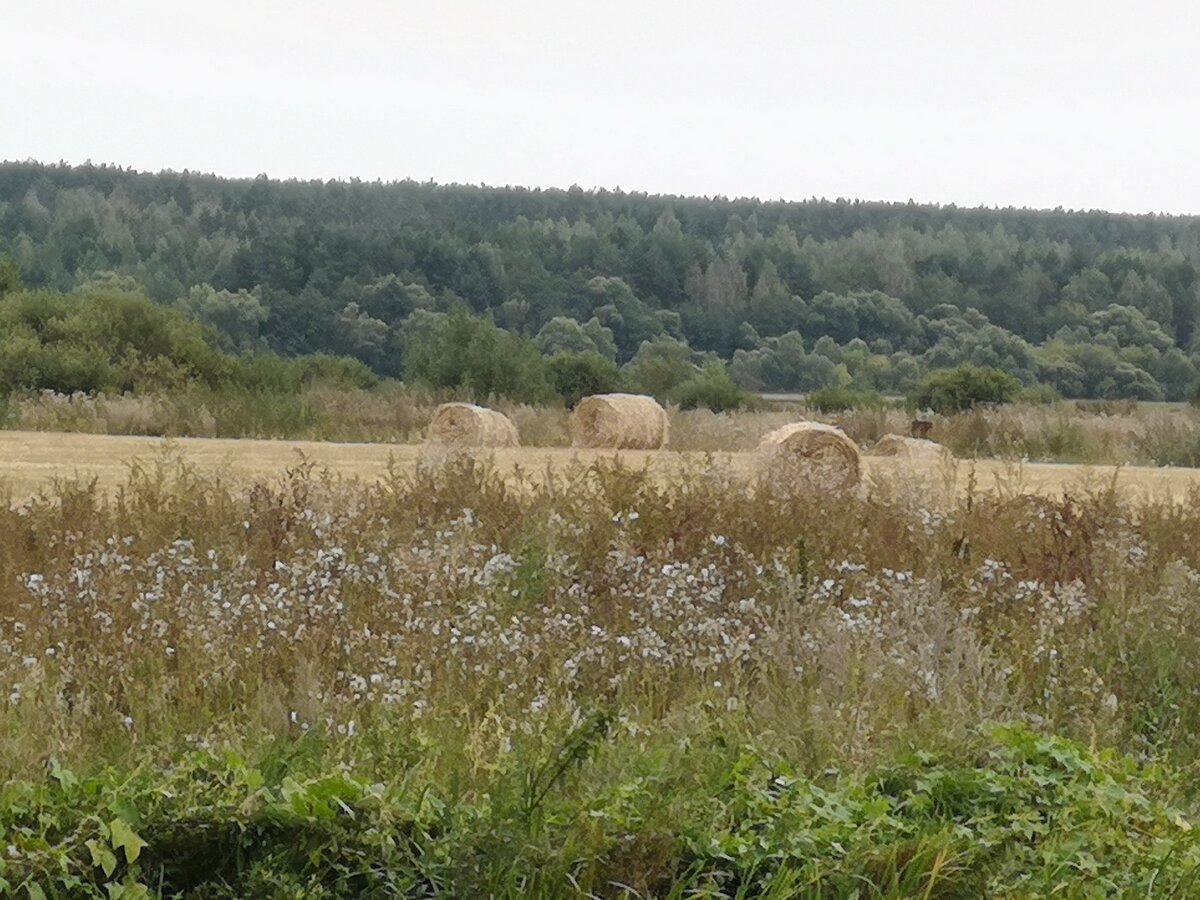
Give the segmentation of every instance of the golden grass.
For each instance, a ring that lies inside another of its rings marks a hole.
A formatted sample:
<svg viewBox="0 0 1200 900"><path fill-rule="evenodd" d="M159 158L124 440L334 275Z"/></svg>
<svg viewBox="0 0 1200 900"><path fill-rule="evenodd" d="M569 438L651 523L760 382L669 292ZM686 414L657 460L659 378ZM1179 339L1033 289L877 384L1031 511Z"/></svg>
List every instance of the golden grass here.
<svg viewBox="0 0 1200 900"><path fill-rule="evenodd" d="M0 432L0 482L18 502L58 479L95 479L100 488L108 491L126 481L131 464L151 462L167 451L203 472L218 474L236 483L277 474L304 459L340 478L376 479L387 473L389 464L405 470L430 457L430 449L408 444L185 438L166 440L148 437L61 433L5 431ZM1014 494L1060 495L1065 489L1114 485L1124 494L1182 499L1200 485L1200 469L1096 466L1040 463L1015 463L999 460L962 460L942 472L963 492L973 485L974 490ZM502 471L522 470L528 477L565 472L575 463L589 463L601 459L617 459L634 468L646 467L669 475L707 463L750 476L754 471L756 454L743 452L706 454L694 452L523 447L455 451L494 459ZM866 456L862 458L864 480L883 485L913 473L912 461Z"/></svg>

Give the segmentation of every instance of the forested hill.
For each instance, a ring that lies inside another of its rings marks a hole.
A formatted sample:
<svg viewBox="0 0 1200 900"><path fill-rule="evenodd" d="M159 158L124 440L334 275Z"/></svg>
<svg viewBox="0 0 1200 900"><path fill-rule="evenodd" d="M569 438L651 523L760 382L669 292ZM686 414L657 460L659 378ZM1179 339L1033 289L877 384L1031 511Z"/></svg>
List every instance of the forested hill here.
<svg viewBox="0 0 1200 900"><path fill-rule="evenodd" d="M230 351L265 347L289 354L324 351L354 355L384 374L403 375L405 335L461 304L537 341L543 353L595 350L625 363L637 354L687 345L695 362L715 353L748 388L805 390L836 383L903 391L928 370L965 362L1002 367L1027 383L1046 382L1068 396L1182 397L1192 387L1200 360L1200 218L830 201L776 202L655 196L646 194L392 183L237 180L185 173L142 174L113 167L0 164L0 253L15 261L27 287L63 290L99 285L144 291L212 326Z"/></svg>

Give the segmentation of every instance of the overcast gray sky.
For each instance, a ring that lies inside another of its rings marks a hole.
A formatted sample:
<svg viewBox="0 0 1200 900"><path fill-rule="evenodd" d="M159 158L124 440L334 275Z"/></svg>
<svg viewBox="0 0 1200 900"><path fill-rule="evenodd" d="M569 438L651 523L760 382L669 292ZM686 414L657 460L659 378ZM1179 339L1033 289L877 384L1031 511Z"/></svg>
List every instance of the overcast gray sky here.
<svg viewBox="0 0 1200 900"><path fill-rule="evenodd" d="M0 105L0 158L111 162L152 170L185 168L234 175L435 179L444 182L621 188L672 193L799 199L815 196L998 205L1199 213L1200 4L1178 0L1144 2L873 0L711 2L484 0L315 2L122 0L79 2L1 0L3 101Z"/></svg>

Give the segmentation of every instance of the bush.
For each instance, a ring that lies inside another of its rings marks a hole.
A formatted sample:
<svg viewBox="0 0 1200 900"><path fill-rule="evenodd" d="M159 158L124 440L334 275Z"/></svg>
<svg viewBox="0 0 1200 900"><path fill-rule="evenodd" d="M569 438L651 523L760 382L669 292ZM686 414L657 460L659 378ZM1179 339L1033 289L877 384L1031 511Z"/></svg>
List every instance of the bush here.
<svg viewBox="0 0 1200 900"><path fill-rule="evenodd" d="M295 358L292 363L297 370L299 381L303 385L321 384L340 387L367 389L378 386L380 378L364 363L354 357L338 356L322 353L317 353Z"/></svg>
<svg viewBox="0 0 1200 900"><path fill-rule="evenodd" d="M1021 388L1014 399L1019 402L1035 405L1051 405L1061 401L1062 397L1058 390L1047 384L1041 383Z"/></svg>
<svg viewBox="0 0 1200 900"><path fill-rule="evenodd" d="M634 357L624 368L624 376L631 388L639 392L655 396L661 401L670 397L684 384L695 377L697 372L691 349L684 343L671 338L661 337L654 340L643 342Z"/></svg>
<svg viewBox="0 0 1200 900"><path fill-rule="evenodd" d="M849 388L832 386L808 393L805 398L806 407L825 413L867 409L880 409L886 406L886 402L882 395L873 391L860 391Z"/></svg>
<svg viewBox="0 0 1200 900"><path fill-rule="evenodd" d="M491 395L502 396L520 402L545 402L554 394L547 363L531 339L499 328L489 318L473 316L461 308L445 316L424 318L420 328L407 333L404 340L406 380L444 389L461 391L477 399L483 399Z"/></svg>
<svg viewBox="0 0 1200 900"><path fill-rule="evenodd" d="M5 295L0 303L0 390L45 389L66 393L104 391L123 392L174 387L194 379L214 386L230 373L233 359L208 343L200 326L144 297L118 292L67 295L44 292L20 292Z"/></svg>
<svg viewBox="0 0 1200 900"><path fill-rule="evenodd" d="M9 293L0 302L0 393L51 391L63 394L160 394L203 389L210 392L245 391L277 395L297 392L309 385L321 384L354 389L374 388L380 380L366 365L354 359L323 354L284 358L266 352L232 356L209 342L210 334L176 310L156 304L148 298L122 292L102 292L85 294L25 293Z"/></svg>
<svg viewBox="0 0 1200 900"><path fill-rule="evenodd" d="M584 397L599 393L606 393L619 390L623 383L620 370L615 362L594 351L558 353L549 359L548 364L551 382L556 393L562 397L568 408L572 408Z"/></svg>
<svg viewBox="0 0 1200 900"><path fill-rule="evenodd" d="M731 380L724 363L717 361L708 364L701 373L676 389L674 396L681 409L691 409L705 407L715 412L723 412L752 406L755 401L754 396Z"/></svg>
<svg viewBox="0 0 1200 900"><path fill-rule="evenodd" d="M942 414L964 411L981 404L998 404L1012 401L1021 388L1020 382L1010 374L998 369L966 364L953 369L938 370L930 373L921 380L910 399L911 404L920 409L930 409Z"/></svg>

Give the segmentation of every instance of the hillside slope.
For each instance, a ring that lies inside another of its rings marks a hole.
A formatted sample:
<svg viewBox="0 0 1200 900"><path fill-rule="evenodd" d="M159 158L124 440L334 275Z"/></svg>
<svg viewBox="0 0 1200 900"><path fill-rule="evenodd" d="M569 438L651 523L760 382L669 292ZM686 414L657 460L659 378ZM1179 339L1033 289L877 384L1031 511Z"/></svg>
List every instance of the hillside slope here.
<svg viewBox="0 0 1200 900"><path fill-rule="evenodd" d="M0 254L14 259L27 286L68 290L83 285L136 288L217 327L233 350L264 346L285 353L325 351L355 355L383 374L404 374L404 333L423 317L463 305L508 329L537 337L544 352L593 348L627 362L646 341L669 340L724 358L736 380L753 389L802 390L850 381L867 388L904 391L925 371L966 361L1003 368L1028 383L1047 382L1066 395L1182 399L1197 377L1194 338L1200 313L1200 218L814 200L790 203L599 192L424 184L242 180L187 173L144 174L107 166L0 164Z"/></svg>

